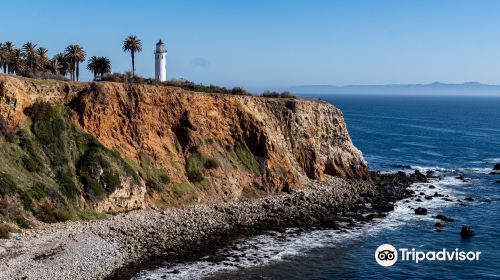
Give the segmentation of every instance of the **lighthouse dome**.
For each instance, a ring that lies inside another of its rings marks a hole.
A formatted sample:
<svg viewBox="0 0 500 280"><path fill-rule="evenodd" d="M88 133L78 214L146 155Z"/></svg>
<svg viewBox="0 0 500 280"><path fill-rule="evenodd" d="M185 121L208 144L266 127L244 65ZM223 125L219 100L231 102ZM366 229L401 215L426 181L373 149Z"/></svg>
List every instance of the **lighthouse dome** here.
<svg viewBox="0 0 500 280"><path fill-rule="evenodd" d="M162 53L166 52L165 44L163 43L161 39L160 39L156 45L156 52L158 53Z"/></svg>

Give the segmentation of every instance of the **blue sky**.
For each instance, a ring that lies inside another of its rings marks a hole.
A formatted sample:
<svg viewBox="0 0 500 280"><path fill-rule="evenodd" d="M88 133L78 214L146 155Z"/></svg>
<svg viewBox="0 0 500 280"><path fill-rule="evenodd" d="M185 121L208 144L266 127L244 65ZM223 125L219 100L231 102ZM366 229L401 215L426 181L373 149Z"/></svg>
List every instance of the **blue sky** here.
<svg viewBox="0 0 500 280"><path fill-rule="evenodd" d="M500 1L423 0L365 1L257 1L122 1L5 1L2 5L2 19L0 23L0 41L12 40L19 48L27 40L48 48L51 55L63 50L67 44L78 43L84 47L88 55L106 56L111 59L114 71L121 72L131 69L129 55L121 51L122 40L133 33L143 40L143 52L137 56L137 71L144 76L154 76L154 44L160 37L166 42L168 51L167 72L168 78L184 78L198 82L230 86L239 85L252 89L279 88L307 84L367 84L449 82L479 81L485 83L500 84ZM85 70L82 76L88 79L91 75Z"/></svg>

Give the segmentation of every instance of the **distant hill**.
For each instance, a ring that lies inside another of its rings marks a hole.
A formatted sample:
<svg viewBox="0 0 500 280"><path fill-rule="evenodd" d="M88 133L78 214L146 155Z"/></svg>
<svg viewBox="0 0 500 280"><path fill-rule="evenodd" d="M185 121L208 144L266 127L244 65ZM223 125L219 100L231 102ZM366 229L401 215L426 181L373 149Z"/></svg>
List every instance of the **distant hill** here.
<svg viewBox="0 0 500 280"><path fill-rule="evenodd" d="M460 84L451 84L436 82L428 84L400 84L378 85L348 85L344 86L324 85L304 85L291 87L289 90L294 93L299 94L385 94L424 95L485 95L500 96L500 85L491 85L474 82L468 82Z"/></svg>

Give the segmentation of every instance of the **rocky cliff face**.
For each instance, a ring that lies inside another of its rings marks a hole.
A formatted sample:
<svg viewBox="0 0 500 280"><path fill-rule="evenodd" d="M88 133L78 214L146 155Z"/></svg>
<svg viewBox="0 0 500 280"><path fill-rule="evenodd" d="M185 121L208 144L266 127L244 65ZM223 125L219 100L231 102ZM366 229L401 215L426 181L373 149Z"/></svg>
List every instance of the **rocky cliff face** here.
<svg viewBox="0 0 500 280"><path fill-rule="evenodd" d="M0 75L0 114L4 131L11 131L10 141L5 135L2 145L16 146L16 136L21 130L34 137L42 166L47 166L47 170L27 173L26 177L36 176L60 185L54 170L58 170L43 142L43 137L61 138L60 135L46 135L36 130L40 121L38 106L42 101L46 108L55 106L64 112L62 119L68 119L67 129L62 132L69 161L74 162L72 176L80 204L99 210L121 210L146 206L162 207L184 203L228 201L255 196L267 192L276 192L309 186L313 180L323 180L326 175L349 178L368 178L368 169L362 155L351 143L341 111L326 102L307 100L277 99L197 93L171 87L110 83L78 83L32 80ZM21 188L30 188L28 180L16 179L12 169L0 164L0 172L12 175ZM99 149L100 160L81 161L88 154L94 140ZM93 139L80 149L81 141L69 131L73 125L74 130ZM94 188L106 190L104 194L90 199L85 193ZM119 181L110 189L111 182L103 183L106 173ZM50 128L57 126L53 119L44 117ZM21 145L19 155L29 154L28 150Z"/></svg>

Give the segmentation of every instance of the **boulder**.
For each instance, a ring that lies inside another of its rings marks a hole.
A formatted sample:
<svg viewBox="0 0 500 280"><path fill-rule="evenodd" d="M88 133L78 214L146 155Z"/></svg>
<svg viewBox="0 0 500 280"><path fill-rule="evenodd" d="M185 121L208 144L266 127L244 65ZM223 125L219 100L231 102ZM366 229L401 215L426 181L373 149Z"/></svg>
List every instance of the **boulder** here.
<svg viewBox="0 0 500 280"><path fill-rule="evenodd" d="M471 202L475 200L473 197L467 197L463 199L466 201L467 201Z"/></svg>
<svg viewBox="0 0 500 280"><path fill-rule="evenodd" d="M475 235L475 231L469 226L465 225L463 225L460 233L462 238L469 238Z"/></svg>
<svg viewBox="0 0 500 280"><path fill-rule="evenodd" d="M433 185L430 185L429 188L430 189L434 189L437 188Z"/></svg>
<svg viewBox="0 0 500 280"><path fill-rule="evenodd" d="M427 215L428 210L425 208L419 207L415 209L415 214L418 215Z"/></svg>
<svg viewBox="0 0 500 280"><path fill-rule="evenodd" d="M434 218L447 222L453 222L454 220L454 219L441 214L439 214Z"/></svg>
<svg viewBox="0 0 500 280"><path fill-rule="evenodd" d="M493 170L498 171L500 171L500 163L496 163L493 168Z"/></svg>
<svg viewBox="0 0 500 280"><path fill-rule="evenodd" d="M461 181L466 183L470 181L470 179L465 177L462 175L455 177L457 179L461 180Z"/></svg>

